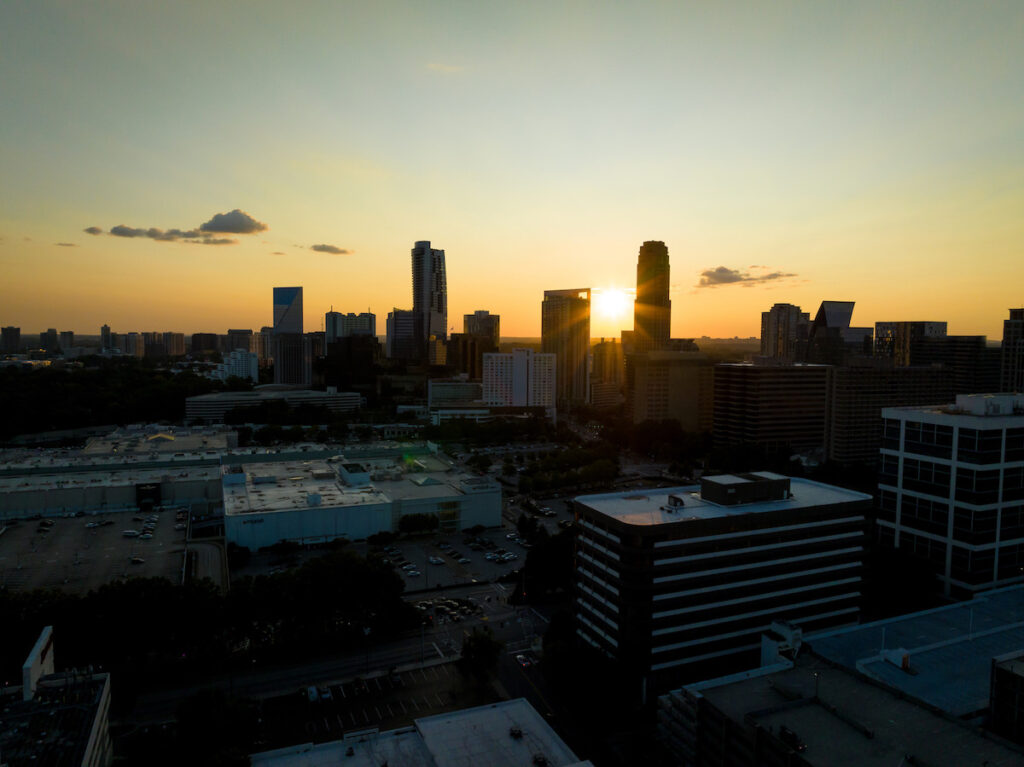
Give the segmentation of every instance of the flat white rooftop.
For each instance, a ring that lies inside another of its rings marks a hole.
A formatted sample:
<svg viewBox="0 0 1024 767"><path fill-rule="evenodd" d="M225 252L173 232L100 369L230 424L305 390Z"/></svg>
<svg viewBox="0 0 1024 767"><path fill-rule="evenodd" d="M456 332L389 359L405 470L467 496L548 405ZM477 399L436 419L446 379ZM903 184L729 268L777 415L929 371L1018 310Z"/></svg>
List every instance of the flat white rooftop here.
<svg viewBox="0 0 1024 767"><path fill-rule="evenodd" d="M138 484L159 483L166 480L179 482L216 480L220 478L220 468L216 467L183 466L179 469L158 468L148 469L144 468L99 470L90 472L39 474L0 477L0 493L8 493L51 490L58 489L78 489L133 486Z"/></svg>
<svg viewBox="0 0 1024 767"><path fill-rule="evenodd" d="M860 502L871 502L872 496L866 494L800 478L790 478L790 497L782 500L761 501L725 506L702 499L699 485L578 496L575 500L593 510L625 524L644 526L664 524L676 524L690 520L718 518L790 509L795 510L833 504ZM683 506L669 507L669 495L682 499ZM769 472L757 473L767 478L783 478ZM730 475L722 475L714 479L728 483Z"/></svg>

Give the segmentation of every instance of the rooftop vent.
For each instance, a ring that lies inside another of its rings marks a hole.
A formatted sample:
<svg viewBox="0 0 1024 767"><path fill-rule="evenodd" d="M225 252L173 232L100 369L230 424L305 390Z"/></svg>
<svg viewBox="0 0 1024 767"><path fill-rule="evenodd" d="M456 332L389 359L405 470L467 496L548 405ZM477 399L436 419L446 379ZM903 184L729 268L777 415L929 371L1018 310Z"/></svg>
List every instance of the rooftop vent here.
<svg viewBox="0 0 1024 767"><path fill-rule="evenodd" d="M521 739L523 736L522 730L518 727L512 726L509 731L510 736L514 739Z"/></svg>

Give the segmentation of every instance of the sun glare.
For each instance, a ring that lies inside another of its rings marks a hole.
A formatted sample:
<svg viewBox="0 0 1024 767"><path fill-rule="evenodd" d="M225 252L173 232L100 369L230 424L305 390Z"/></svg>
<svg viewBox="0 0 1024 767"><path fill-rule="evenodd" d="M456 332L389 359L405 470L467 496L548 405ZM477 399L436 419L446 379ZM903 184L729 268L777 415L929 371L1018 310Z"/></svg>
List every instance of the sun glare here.
<svg viewBox="0 0 1024 767"><path fill-rule="evenodd" d="M627 313L632 301L625 291L615 288L594 289L592 298L595 314L604 319L613 320L623 318Z"/></svg>

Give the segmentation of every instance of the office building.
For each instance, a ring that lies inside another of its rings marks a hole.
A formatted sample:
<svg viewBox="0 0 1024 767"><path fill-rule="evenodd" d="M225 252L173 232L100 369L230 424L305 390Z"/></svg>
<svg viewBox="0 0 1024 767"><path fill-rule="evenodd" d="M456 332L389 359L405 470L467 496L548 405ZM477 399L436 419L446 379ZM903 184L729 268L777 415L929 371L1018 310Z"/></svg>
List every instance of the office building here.
<svg viewBox="0 0 1024 767"><path fill-rule="evenodd" d="M332 413L349 413L358 410L362 404L362 399L359 394L352 392L297 390L278 391L261 389L256 391L220 392L186 398L185 419L187 423L223 423L226 415L233 410L249 408L275 403L283 403L290 408L298 408L304 406L312 408L322 408Z"/></svg>
<svg viewBox="0 0 1024 767"><path fill-rule="evenodd" d="M874 350L876 355L891 359L898 366L908 366L921 363L915 357L916 348L926 339L947 337L947 323L935 321L900 321L898 322L875 322Z"/></svg>
<svg viewBox="0 0 1024 767"><path fill-rule="evenodd" d="M624 403L623 392L625 370L625 364L622 344L613 339L608 340L601 338L599 342L592 346L592 366L590 380L590 404L595 408L601 410L613 409Z"/></svg>
<svg viewBox="0 0 1024 767"><path fill-rule="evenodd" d="M556 412L557 355L549 353L536 353L528 349L514 349L511 353L485 354L483 358L483 383L482 396L484 405L495 407L516 407L543 408L547 416L553 420Z"/></svg>
<svg viewBox="0 0 1024 767"><path fill-rule="evenodd" d="M761 314L761 356L781 361L794 362L803 358L806 348L810 327L809 314L802 312L800 307L786 303L776 303L770 310Z"/></svg>
<svg viewBox="0 0 1024 767"><path fill-rule="evenodd" d="M590 761L580 761L541 715L523 698L511 700L414 719L412 725L380 733L376 728L348 734L341 740L314 744L308 743L250 755L252 767L321 767L325 765L345 765L349 767L526 767L593 767Z"/></svg>
<svg viewBox="0 0 1024 767"><path fill-rule="evenodd" d="M273 328L270 326L262 326L260 332L254 335L255 341L255 350L258 356L261 368L273 363Z"/></svg>
<svg viewBox="0 0 1024 767"><path fill-rule="evenodd" d="M376 336L376 316L369 312L356 314L352 313L344 314L333 310L325 314L325 331L326 343L333 343L341 339L356 335L363 335Z"/></svg>
<svg viewBox="0 0 1024 767"><path fill-rule="evenodd" d="M254 345L254 335L252 329L228 329L225 347L223 351L229 353L238 350L242 350L246 352L255 352Z"/></svg>
<svg viewBox="0 0 1024 767"><path fill-rule="evenodd" d="M881 543L929 562L934 567L946 593L961 596L1024 580L1024 394L958 395L955 404L884 409L879 471L879 513L877 524Z"/></svg>
<svg viewBox="0 0 1024 767"><path fill-rule="evenodd" d="M1018 746L984 732L982 724L1019 743L1020 676L1020 649L1024 644L1024 593L1020 587L983 594L973 600L876 622L809 634L778 622L762 638L762 665L744 672L689 684L658 699L658 729L660 738L684 767L761 767L765 765L888 767L918 765L1015 765L1024 762L1024 753Z"/></svg>
<svg viewBox="0 0 1024 767"><path fill-rule="evenodd" d="M411 251L413 290L413 312L421 317L424 344L432 339L443 341L447 338L448 329L447 316L447 295L445 254L444 250L432 249L430 241L417 241Z"/></svg>
<svg viewBox="0 0 1024 767"><path fill-rule="evenodd" d="M211 333L193 333L191 336L191 342L190 353L194 355L202 355L218 351L218 341L217 334Z"/></svg>
<svg viewBox="0 0 1024 767"><path fill-rule="evenodd" d="M637 697L643 700L680 684L755 666L759 657L761 635L776 619L792 622L810 631L858 622L866 513L871 509L871 496L815 482L763 472L745 474L703 477L700 485L582 496L575 499L578 533L575 545L575 607L578 637L620 663L637 682Z"/></svg>
<svg viewBox="0 0 1024 767"><path fill-rule="evenodd" d="M491 314L486 310L477 310L472 314L464 315L464 321L463 332L468 335L477 336L487 339L494 352L498 351L500 344L500 316Z"/></svg>
<svg viewBox="0 0 1024 767"><path fill-rule="evenodd" d="M1001 366L1000 391L1007 392L1024 392L1024 308L1009 309L1010 317L1004 321L1001 351Z"/></svg>
<svg viewBox="0 0 1024 767"><path fill-rule="evenodd" d="M2 351L6 353L17 353L21 348L20 327L7 326L0 329L2 344Z"/></svg>
<svg viewBox="0 0 1024 767"><path fill-rule="evenodd" d="M105 324L101 326L100 341L100 350L107 350L112 348L111 337L111 330L109 326Z"/></svg>
<svg viewBox="0 0 1024 767"><path fill-rule="evenodd" d="M386 355L388 359L409 362L423 362L427 357L426 342L422 332L423 315L412 310L401 310L397 308L389 312L386 323Z"/></svg>
<svg viewBox="0 0 1024 767"><path fill-rule="evenodd" d="M143 334L135 332L131 332L126 334L122 335L123 350L125 354L141 359L145 357L145 339Z"/></svg>
<svg viewBox="0 0 1024 767"><path fill-rule="evenodd" d="M183 333L171 332L166 332L162 334L164 347L168 356L176 357L185 355L185 337Z"/></svg>
<svg viewBox="0 0 1024 767"><path fill-rule="evenodd" d="M808 341L805 362L820 364L843 365L853 358L871 356L873 329L869 327L851 327L854 302L836 301L823 301L808 331Z"/></svg>
<svg viewBox="0 0 1024 767"><path fill-rule="evenodd" d="M590 288L584 289L558 290L545 291L542 306L542 353L556 355L557 385L556 394L559 405L586 404L589 392L590 312Z"/></svg>
<svg viewBox="0 0 1024 767"><path fill-rule="evenodd" d="M74 347L74 331L61 331L59 334L59 346L62 351L67 352Z"/></svg>
<svg viewBox="0 0 1024 767"><path fill-rule="evenodd" d="M218 364L211 377L225 382L228 378L235 377L256 383L259 381L259 366L257 354L239 348L223 356L223 362Z"/></svg>
<svg viewBox="0 0 1024 767"><path fill-rule="evenodd" d="M40 333L40 347L49 353L55 353L60 350L58 330L51 328L46 331Z"/></svg>
<svg viewBox="0 0 1024 767"><path fill-rule="evenodd" d="M0 759L5 767L22 767L26 765L70 765L86 767L106 767L113 762L113 747L109 732L110 680L108 673L95 673L90 669L55 672L53 630L51 626L45 626L23 665L21 687L0 687Z"/></svg>
<svg viewBox="0 0 1024 767"><path fill-rule="evenodd" d="M797 452L819 449L824 445L825 422L829 367L824 365L784 364L743 364L719 364L714 367L713 400L713 432L715 445L720 447L747 444L758 445L768 450L790 449Z"/></svg>
<svg viewBox="0 0 1024 767"><path fill-rule="evenodd" d="M714 401L713 393L714 373L712 362L706 354L699 352L652 351L631 356L633 382L630 402L633 422L673 420L680 424L683 430L690 432L708 432L712 430Z"/></svg>
<svg viewBox="0 0 1024 767"><path fill-rule="evenodd" d="M310 346L303 332L303 295L301 287L274 287L273 292L274 323L272 332L274 369L274 383L295 386L309 386L311 382L311 353Z"/></svg>
<svg viewBox="0 0 1024 767"><path fill-rule="evenodd" d="M915 367L891 367L887 364L867 364L854 366L832 368L829 372L827 407L825 423L825 459L844 465L877 463L882 434L882 410L886 407L913 406L951 401L953 395L951 371L943 366Z"/></svg>
<svg viewBox="0 0 1024 767"><path fill-rule="evenodd" d="M634 305L634 337L635 351L644 352L666 348L670 337L671 313L671 302L669 297L670 281L670 270L668 249L662 241L646 241L638 251L636 293Z"/></svg>
<svg viewBox="0 0 1024 767"><path fill-rule="evenodd" d="M947 336L945 322L878 322L875 327L875 356L891 361L896 367L941 366L949 371L952 389L951 395L1000 391L1000 350L988 347L986 336Z"/></svg>

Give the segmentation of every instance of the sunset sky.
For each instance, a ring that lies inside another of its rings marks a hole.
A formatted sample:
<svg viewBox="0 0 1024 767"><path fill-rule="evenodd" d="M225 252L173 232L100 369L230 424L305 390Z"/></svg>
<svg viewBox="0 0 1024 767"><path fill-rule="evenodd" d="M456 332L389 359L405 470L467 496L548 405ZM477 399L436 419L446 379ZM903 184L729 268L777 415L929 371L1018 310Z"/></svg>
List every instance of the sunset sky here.
<svg viewBox="0 0 1024 767"><path fill-rule="evenodd" d="M272 324L272 286L303 285L306 330L321 329L324 311L374 311L382 334L388 310L411 307L410 248L421 239L447 251L449 324L461 332L461 315L482 308L501 315L504 336L538 336L544 289L633 289L638 248L644 240L664 240L671 254L674 337L759 335L760 313L778 301L798 304L813 314L821 300L856 300L855 325L891 320L948 320L950 333L1000 335L1007 308L1024 304L1024 2L537 2L4 2L0 7L0 322L31 334L50 327L95 335L103 322L117 331L210 331ZM621 318L594 316L594 337L632 327L632 312Z"/></svg>

